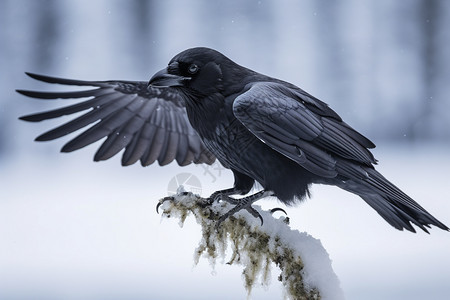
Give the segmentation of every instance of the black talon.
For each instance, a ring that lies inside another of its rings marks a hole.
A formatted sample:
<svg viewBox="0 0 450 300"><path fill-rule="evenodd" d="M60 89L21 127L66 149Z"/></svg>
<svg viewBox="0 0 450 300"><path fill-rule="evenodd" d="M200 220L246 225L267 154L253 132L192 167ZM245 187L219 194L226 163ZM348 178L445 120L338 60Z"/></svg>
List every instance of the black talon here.
<svg viewBox="0 0 450 300"><path fill-rule="evenodd" d="M175 198L171 196L167 196L169 197L166 197L160 200L158 203L156 207L156 211L159 215L159 207L166 201L173 201L174 199Z"/></svg>
<svg viewBox="0 0 450 300"><path fill-rule="evenodd" d="M277 211L281 211L282 212L287 216L287 213L284 209L280 208L274 208L270 210L271 215L272 214Z"/></svg>
<svg viewBox="0 0 450 300"><path fill-rule="evenodd" d="M162 204L164 202L159 202L156 207L156 211L158 215L159 213L159 208Z"/></svg>
<svg viewBox="0 0 450 300"><path fill-rule="evenodd" d="M250 206L251 207L247 208L247 211L252 214L255 218L259 218L261 222L261 225L259 226L263 226L264 222L263 218L259 212L257 210Z"/></svg>

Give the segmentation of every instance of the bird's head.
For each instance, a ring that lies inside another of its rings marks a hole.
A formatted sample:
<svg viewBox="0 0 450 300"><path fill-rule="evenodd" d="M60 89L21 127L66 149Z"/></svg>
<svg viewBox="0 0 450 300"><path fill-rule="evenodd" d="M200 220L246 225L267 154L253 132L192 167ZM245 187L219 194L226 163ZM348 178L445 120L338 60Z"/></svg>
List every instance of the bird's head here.
<svg viewBox="0 0 450 300"><path fill-rule="evenodd" d="M229 66L237 65L219 52L212 49L199 47L186 50L173 57L166 68L156 73L149 81L149 85L156 86L160 86L179 87L184 89L188 92L199 95L208 95L223 91L224 86L225 76L224 68L230 70Z"/></svg>

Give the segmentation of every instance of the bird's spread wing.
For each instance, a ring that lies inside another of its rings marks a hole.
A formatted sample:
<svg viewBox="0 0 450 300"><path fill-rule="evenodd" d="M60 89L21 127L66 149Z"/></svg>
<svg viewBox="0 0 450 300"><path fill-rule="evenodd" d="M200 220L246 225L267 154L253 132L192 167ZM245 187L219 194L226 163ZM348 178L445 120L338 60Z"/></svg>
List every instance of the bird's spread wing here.
<svg viewBox="0 0 450 300"><path fill-rule="evenodd" d="M325 177L334 177L339 173L336 169L336 156L370 166L376 161L371 153L367 148L373 148L374 144L342 121L339 116L324 103L302 91L290 88L278 83L270 83L264 82L254 84L244 93L235 99L233 106L233 111L235 115L255 136L275 150L295 161L314 174Z"/></svg>
<svg viewBox="0 0 450 300"><path fill-rule="evenodd" d="M50 83L94 87L89 90L65 92L42 92L21 90L17 92L30 97L44 99L61 99L88 98L78 103L53 110L25 116L19 118L26 121L36 122L84 111L86 112L73 120L43 134L36 138L37 141L46 141L59 138L92 124L93 125L70 141L62 148L61 152L69 152L82 148L103 138L107 137L95 155L94 160L98 161L110 158L125 148L122 158L122 165L130 165L140 160L142 165L146 166L151 164L157 160L160 165L165 165L175 160L182 166L192 163L204 163L211 164L215 159L214 155L207 151L199 137L189 123L183 98L171 88L148 87L146 82L116 81L84 81L58 78L28 73L31 78Z"/></svg>

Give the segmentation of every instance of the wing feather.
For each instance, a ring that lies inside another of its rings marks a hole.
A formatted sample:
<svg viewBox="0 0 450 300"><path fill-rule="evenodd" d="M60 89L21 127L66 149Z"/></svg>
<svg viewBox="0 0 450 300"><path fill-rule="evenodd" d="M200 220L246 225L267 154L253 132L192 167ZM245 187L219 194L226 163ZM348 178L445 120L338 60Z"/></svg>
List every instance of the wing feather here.
<svg viewBox="0 0 450 300"><path fill-rule="evenodd" d="M107 137L95 154L94 161L109 159L125 148L122 158L122 165L130 165L140 160L143 166L151 164L157 160L162 166L176 160L179 165L187 165L191 163L214 163L215 157L206 149L198 135L191 126L188 120L183 96L172 88L156 87L149 87L146 82L120 81L87 81L59 78L29 73L25 73L34 79L48 83L78 86L94 87L94 88L78 91L48 92L17 90L17 92L29 97L41 99L80 99L80 102L57 109L24 116L19 119L31 122L36 122L81 112L84 113L72 120L42 134L35 139L39 141L47 141L59 138L89 126L86 130L68 142L60 151L67 152L74 151Z"/></svg>
<svg viewBox="0 0 450 300"><path fill-rule="evenodd" d="M271 83L263 82L254 84L244 93L235 99L233 106L233 111L236 117L256 136L275 150L295 161L311 172L317 175L330 178L334 177L338 174L335 157L340 157L370 166L377 161L366 147L374 144L341 121L343 120L323 102L314 102L315 98L278 83Z"/></svg>
<svg viewBox="0 0 450 300"><path fill-rule="evenodd" d="M161 149L164 148L165 142L166 144L167 136L166 138L167 131L160 127L156 127L155 133L153 137L152 144L149 145L147 150L145 154L143 155L144 159L144 161L143 165L149 165L154 163L159 156L160 152L161 154Z"/></svg>

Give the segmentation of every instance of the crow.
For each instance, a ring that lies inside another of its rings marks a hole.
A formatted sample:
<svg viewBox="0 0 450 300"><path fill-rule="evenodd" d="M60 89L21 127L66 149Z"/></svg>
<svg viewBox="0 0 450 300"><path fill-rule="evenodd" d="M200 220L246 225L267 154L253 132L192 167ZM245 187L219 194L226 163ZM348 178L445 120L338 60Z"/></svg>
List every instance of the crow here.
<svg viewBox="0 0 450 300"><path fill-rule="evenodd" d="M369 149L374 148L374 143L345 123L339 115L326 104L293 84L261 74L237 64L219 52L208 48L198 47L183 51L171 59L167 67L155 74L149 82L121 81L84 81L59 78L27 73L32 78L49 83L94 87L88 90L64 92L44 92L17 90L21 94L34 98L49 99L88 98L81 102L54 110L23 116L22 120L36 122L84 111L82 115L37 137L36 141L48 141L64 136L89 125L94 124L64 145L61 152L71 152L107 137L94 156L95 161L106 160L123 150L122 165L127 166L139 160L144 167L157 161L162 166L175 160L181 166L196 163L212 164L216 159L234 174L234 187L217 191L208 198L211 203L215 201L227 201L234 204L234 208L220 218L218 224L239 210L245 209L255 217L260 217L259 213L252 207L252 203L264 197L274 196L287 205L293 205L308 196L311 184L334 185L359 196L395 229L415 231L413 224L425 231L433 225L444 230L450 230L416 202L375 170L376 160ZM248 195L256 182L263 186L261 191ZM238 195L247 195L241 198L231 197Z"/></svg>

